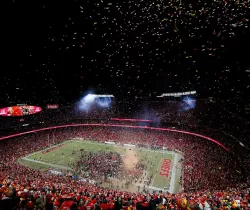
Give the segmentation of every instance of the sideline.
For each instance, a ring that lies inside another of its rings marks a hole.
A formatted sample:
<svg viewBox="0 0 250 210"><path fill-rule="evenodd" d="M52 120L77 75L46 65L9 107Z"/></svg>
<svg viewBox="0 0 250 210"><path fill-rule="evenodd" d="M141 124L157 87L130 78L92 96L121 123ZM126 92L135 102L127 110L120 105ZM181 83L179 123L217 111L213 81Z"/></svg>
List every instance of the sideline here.
<svg viewBox="0 0 250 210"><path fill-rule="evenodd" d="M177 154L175 154L174 157L173 165L172 167L172 171L169 190L170 193L174 193L175 183L176 177L176 173L177 159Z"/></svg>
<svg viewBox="0 0 250 210"><path fill-rule="evenodd" d="M45 162L32 159L26 158L28 157L23 157L25 158L19 158L22 160L28 161L41 164L49 166L55 168L64 169L73 171L73 169L69 167L65 166L58 165L50 163Z"/></svg>
<svg viewBox="0 0 250 210"><path fill-rule="evenodd" d="M65 142L68 140L64 141L60 143L52 145L51 145L43 149L29 154L24 157L25 158L31 157L32 156L43 152L49 149L51 149L59 146L65 144ZM23 159L22 157L21 159Z"/></svg>

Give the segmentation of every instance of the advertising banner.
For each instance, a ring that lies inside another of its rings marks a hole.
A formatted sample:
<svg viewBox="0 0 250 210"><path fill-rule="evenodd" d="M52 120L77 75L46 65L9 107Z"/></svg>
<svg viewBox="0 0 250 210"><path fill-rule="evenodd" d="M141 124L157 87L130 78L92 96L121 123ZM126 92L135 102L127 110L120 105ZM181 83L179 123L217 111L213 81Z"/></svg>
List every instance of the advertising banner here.
<svg viewBox="0 0 250 210"><path fill-rule="evenodd" d="M14 106L3 108L0 109L0 116L22 116L35 114L42 111L42 108L37 106L23 105L16 105L18 106Z"/></svg>

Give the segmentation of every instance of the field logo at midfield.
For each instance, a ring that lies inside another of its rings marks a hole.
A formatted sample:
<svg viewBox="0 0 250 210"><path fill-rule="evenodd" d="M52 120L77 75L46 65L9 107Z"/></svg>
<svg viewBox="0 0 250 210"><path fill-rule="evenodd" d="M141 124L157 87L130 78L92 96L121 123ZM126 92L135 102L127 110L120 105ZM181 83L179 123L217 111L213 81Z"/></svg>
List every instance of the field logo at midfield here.
<svg viewBox="0 0 250 210"><path fill-rule="evenodd" d="M164 176L164 177L168 178L171 170L171 160L169 159L163 159L162 166L161 164L161 169L159 174L160 176Z"/></svg>

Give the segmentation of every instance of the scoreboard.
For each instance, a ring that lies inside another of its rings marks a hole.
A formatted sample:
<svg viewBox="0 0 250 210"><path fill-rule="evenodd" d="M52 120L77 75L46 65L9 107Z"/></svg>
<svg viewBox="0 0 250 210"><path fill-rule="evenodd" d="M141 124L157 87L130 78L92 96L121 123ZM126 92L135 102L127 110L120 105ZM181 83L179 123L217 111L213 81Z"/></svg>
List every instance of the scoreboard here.
<svg viewBox="0 0 250 210"><path fill-rule="evenodd" d="M37 106L25 105L21 104L23 105L9 106L11 107L0 108L0 116L11 116L16 117L21 116L30 115L38 113L42 111L42 108Z"/></svg>

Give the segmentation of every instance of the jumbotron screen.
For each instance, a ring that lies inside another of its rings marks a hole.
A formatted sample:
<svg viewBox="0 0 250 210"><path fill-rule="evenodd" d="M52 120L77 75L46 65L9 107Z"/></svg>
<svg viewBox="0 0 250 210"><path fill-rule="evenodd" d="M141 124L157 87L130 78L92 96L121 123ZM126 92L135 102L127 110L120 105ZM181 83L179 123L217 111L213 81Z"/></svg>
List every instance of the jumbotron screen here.
<svg viewBox="0 0 250 210"><path fill-rule="evenodd" d="M4 108L0 108L0 116L13 116L15 117L29 115L35 114L42 111L42 108L37 106L23 105L16 105L18 106L13 106Z"/></svg>

